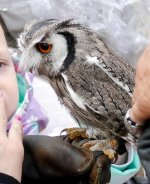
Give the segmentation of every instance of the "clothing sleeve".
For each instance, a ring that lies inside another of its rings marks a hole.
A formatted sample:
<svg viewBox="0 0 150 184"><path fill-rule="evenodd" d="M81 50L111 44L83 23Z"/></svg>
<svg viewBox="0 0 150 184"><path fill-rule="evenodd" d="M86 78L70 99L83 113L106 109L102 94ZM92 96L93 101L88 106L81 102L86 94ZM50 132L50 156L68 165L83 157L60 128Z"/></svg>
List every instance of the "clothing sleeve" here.
<svg viewBox="0 0 150 184"><path fill-rule="evenodd" d="M113 183L121 184L126 182L135 175L137 174L140 169L141 166L138 154L137 153L136 149L133 145L129 144L126 144L127 154L128 152L127 160L124 164L120 165L112 164L111 167L111 179L110 184L115 184Z"/></svg>
<svg viewBox="0 0 150 184"><path fill-rule="evenodd" d="M144 168L150 184L150 122L145 122L143 129L143 131L141 136L139 140L138 147L138 153L142 164Z"/></svg>
<svg viewBox="0 0 150 184"><path fill-rule="evenodd" d="M2 173L0 173L0 184L20 184L20 182L19 182L13 177L9 175Z"/></svg>

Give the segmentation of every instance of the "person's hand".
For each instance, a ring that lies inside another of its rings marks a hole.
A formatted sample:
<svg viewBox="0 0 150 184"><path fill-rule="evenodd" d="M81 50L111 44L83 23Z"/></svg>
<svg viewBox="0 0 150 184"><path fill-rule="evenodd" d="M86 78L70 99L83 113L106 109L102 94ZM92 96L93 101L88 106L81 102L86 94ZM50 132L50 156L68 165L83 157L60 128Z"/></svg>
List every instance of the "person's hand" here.
<svg viewBox="0 0 150 184"><path fill-rule="evenodd" d="M132 120L140 124L142 124L144 121L149 119L150 117L150 44L145 50L138 62L137 64L136 71L135 83L135 87L132 99L133 103L132 108L130 111L130 113Z"/></svg>
<svg viewBox="0 0 150 184"><path fill-rule="evenodd" d="M3 173L11 176L18 180L20 183L21 179L22 169L22 164L23 160L24 152L22 141L22 128L21 124L18 120L14 120L10 129L8 133L8 135L6 131L7 123L7 119L5 109L5 100L2 93L0 93L0 173Z"/></svg>

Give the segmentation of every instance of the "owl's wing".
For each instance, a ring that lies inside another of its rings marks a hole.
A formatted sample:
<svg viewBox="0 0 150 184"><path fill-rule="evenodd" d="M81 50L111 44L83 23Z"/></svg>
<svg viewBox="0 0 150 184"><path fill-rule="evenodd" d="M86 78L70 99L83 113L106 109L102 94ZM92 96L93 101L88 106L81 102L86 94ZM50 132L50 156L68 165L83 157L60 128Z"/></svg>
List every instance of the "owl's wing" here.
<svg viewBox="0 0 150 184"><path fill-rule="evenodd" d="M99 66L99 62L96 57L96 62L90 62L88 57L87 60L83 61L75 62L63 76L64 76L62 80L59 85L62 92L65 88L63 100L65 104L69 107L76 117L85 122L89 125L95 127L102 129L108 132L109 131L115 134L122 135L128 133L124 125L124 117L128 109L131 105L131 99L130 95L132 91L133 87L133 83L132 79L130 75L133 75L134 70L130 66L123 63L123 65L117 60L119 69L116 67L112 67L112 70L108 69L105 65ZM126 69L128 73L127 78L125 74ZM116 61L113 62L116 63Z"/></svg>
<svg viewBox="0 0 150 184"><path fill-rule="evenodd" d="M93 123L97 125L98 128L100 126L101 128L106 129L106 127L102 125L103 126L99 125L99 121L97 120L96 116L99 116L99 114L95 114L95 118L93 115L92 117L90 112L89 114L90 108L89 111L87 111L83 108L78 105L77 104L74 100L70 94L66 85L66 83L63 77L61 76L57 77L59 78L53 78L50 82L53 87L55 90L55 91L58 96L68 108L71 112L75 118L79 119L84 122L95 122ZM87 105L87 109L89 108Z"/></svg>
<svg viewBox="0 0 150 184"><path fill-rule="evenodd" d="M76 118L85 124L89 127L97 128L102 131L100 131L100 135L104 136L112 134L118 135L119 134L115 133L118 128L114 126L110 128L108 125L108 119L106 118L107 116L98 112L97 112L92 108L85 103L85 108L82 107L78 104L75 101L70 94L66 85L66 83L64 79L60 76L60 78L57 78L53 79L52 84L51 84L54 88L58 96L62 99L64 104L66 105L73 115ZM120 131L120 133L122 132L122 135L120 136L125 136L126 134L126 129L122 127L122 131Z"/></svg>
<svg viewBox="0 0 150 184"><path fill-rule="evenodd" d="M97 66L99 66L115 83L119 85L131 95L133 92L134 83L135 73L135 68L127 63L127 61L125 61L113 52L105 43L105 42L100 39L99 39L97 44L95 48L94 47L87 58L87 61L89 61L89 64L91 59L95 58L96 62L95 62ZM98 52L95 52L96 51Z"/></svg>

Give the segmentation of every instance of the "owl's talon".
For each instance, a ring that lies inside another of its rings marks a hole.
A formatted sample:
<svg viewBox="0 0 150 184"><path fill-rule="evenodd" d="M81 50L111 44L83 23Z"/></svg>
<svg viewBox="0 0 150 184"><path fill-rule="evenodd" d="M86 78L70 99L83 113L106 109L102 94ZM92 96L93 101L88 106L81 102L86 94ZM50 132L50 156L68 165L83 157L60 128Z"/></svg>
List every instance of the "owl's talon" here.
<svg viewBox="0 0 150 184"><path fill-rule="evenodd" d="M115 161L118 154L116 152L115 150L112 150L112 149L105 149L103 151L105 155L107 155L109 159L113 162ZM117 154L117 155L116 154Z"/></svg>
<svg viewBox="0 0 150 184"><path fill-rule="evenodd" d="M69 137L71 140L72 140L78 137L87 138L88 138L86 134L86 129L84 128L67 128L63 130L62 130L61 134L62 132L66 132L66 133Z"/></svg>
<svg viewBox="0 0 150 184"><path fill-rule="evenodd" d="M111 164L114 164L118 159L118 153L116 151L115 157L111 160Z"/></svg>
<svg viewBox="0 0 150 184"><path fill-rule="evenodd" d="M111 161L111 163L113 163L117 160L118 156L118 152L117 154L116 150L118 146L118 143L116 139L114 138L110 138L112 139L97 140L93 140L89 141L84 144L83 145L82 147L86 149L88 149L92 151L96 151L100 150L104 152L104 154L108 156L108 157Z"/></svg>

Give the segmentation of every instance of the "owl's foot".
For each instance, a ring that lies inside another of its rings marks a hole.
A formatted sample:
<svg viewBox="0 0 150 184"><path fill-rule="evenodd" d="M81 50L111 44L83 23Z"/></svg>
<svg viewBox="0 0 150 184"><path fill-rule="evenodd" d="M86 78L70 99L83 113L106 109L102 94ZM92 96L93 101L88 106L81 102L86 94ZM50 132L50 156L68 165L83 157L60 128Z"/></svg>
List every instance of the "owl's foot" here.
<svg viewBox="0 0 150 184"><path fill-rule="evenodd" d="M81 146L84 147L82 148L88 149L92 151L103 151L105 155L107 155L110 160L115 161L116 161L118 154L116 151L118 147L119 144L118 143L117 139L113 138L108 138L110 139L96 140L89 140ZM86 133L87 129L85 128L67 128L62 131L62 132L66 132L67 136L68 134L69 139L73 140L79 137L86 139L88 138L88 135Z"/></svg>
<svg viewBox="0 0 150 184"><path fill-rule="evenodd" d="M89 137L86 135L86 129L84 128L67 128L65 129L61 132L66 132L69 138L72 140L78 137L87 138Z"/></svg>
<svg viewBox="0 0 150 184"><path fill-rule="evenodd" d="M92 151L98 151L100 150L104 152L104 154L108 156L110 160L114 160L113 161L117 159L117 155L118 155L116 151L118 146L118 141L114 138L110 138L112 139L97 140L93 140L89 141L82 145L84 146L81 147L88 149Z"/></svg>

